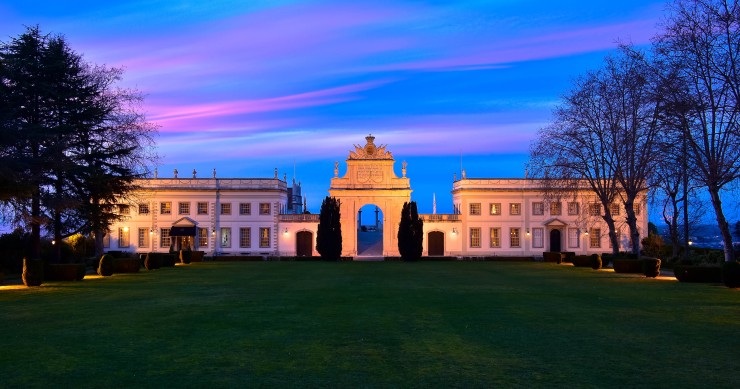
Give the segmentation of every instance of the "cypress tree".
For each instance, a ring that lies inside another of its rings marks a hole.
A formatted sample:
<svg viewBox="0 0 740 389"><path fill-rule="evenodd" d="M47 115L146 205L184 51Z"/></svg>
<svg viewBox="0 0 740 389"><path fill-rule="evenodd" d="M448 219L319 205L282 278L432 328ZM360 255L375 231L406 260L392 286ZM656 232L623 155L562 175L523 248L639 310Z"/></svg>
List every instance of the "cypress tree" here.
<svg viewBox="0 0 740 389"><path fill-rule="evenodd" d="M423 250L423 220L419 218L416 202L413 201L408 203L405 202L402 209L401 220L399 224L398 236L398 247L400 255L404 261L415 261L421 258Z"/></svg>
<svg viewBox="0 0 740 389"><path fill-rule="evenodd" d="M327 196L322 203L319 218L319 223L317 231L317 250L320 254L323 260L332 261L339 261L342 250L342 241L340 215L340 202L335 198Z"/></svg>

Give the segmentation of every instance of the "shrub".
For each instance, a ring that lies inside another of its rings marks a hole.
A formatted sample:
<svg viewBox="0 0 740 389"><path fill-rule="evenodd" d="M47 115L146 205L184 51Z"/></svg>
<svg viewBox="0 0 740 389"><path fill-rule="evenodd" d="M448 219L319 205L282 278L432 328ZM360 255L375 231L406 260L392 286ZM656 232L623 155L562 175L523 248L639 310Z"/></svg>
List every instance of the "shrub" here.
<svg viewBox="0 0 740 389"><path fill-rule="evenodd" d="M329 261L336 261L341 260L342 244L341 226L340 203L336 198L327 196L323 201L320 209L319 222L317 229L317 250L323 259Z"/></svg>
<svg viewBox="0 0 740 389"><path fill-rule="evenodd" d="M79 264L49 264L44 269L44 280L53 281L69 281L82 280L86 272L85 264L81 263Z"/></svg>
<svg viewBox="0 0 740 389"><path fill-rule="evenodd" d="M169 253L167 254L161 254L161 267L174 267L177 261L177 257L175 254Z"/></svg>
<svg viewBox="0 0 740 389"><path fill-rule="evenodd" d="M191 258L191 262L203 262L205 252L203 251L192 251Z"/></svg>
<svg viewBox="0 0 740 389"><path fill-rule="evenodd" d="M543 252L543 260L546 262L554 262L559 264L562 263L563 258L564 256L562 253L558 252Z"/></svg>
<svg viewBox="0 0 740 389"><path fill-rule="evenodd" d="M139 272L141 264L139 258L122 258L120 259L113 259L113 273L134 273Z"/></svg>
<svg viewBox="0 0 740 389"><path fill-rule="evenodd" d="M575 252L561 252L562 256L562 262L565 262L572 263L572 261L576 254Z"/></svg>
<svg viewBox="0 0 740 389"><path fill-rule="evenodd" d="M677 279L682 282L694 282L717 283L722 283L722 268L717 266L712 266L680 265L676 265L674 268L674 273Z"/></svg>
<svg viewBox="0 0 740 389"><path fill-rule="evenodd" d="M114 257L109 254L104 254L101 258L99 262L99 267L98 265L97 273L101 276L111 276L113 273L113 263Z"/></svg>
<svg viewBox="0 0 740 389"><path fill-rule="evenodd" d="M579 255L573 256L572 261L574 266L579 267L590 267L596 270L600 269L602 265L601 258L600 254L594 254L590 255Z"/></svg>
<svg viewBox="0 0 740 389"><path fill-rule="evenodd" d="M727 262L723 264L722 271L722 280L725 285L729 288L736 288L740 287L740 262Z"/></svg>
<svg viewBox="0 0 740 389"><path fill-rule="evenodd" d="M643 257L641 261L642 261L643 271L646 277L650 277L655 278L660 274L661 260L657 258L649 257Z"/></svg>
<svg viewBox="0 0 740 389"><path fill-rule="evenodd" d="M144 263L145 268L148 270L153 270L158 269L161 267L162 263L161 256L157 253L152 252L147 254Z"/></svg>
<svg viewBox="0 0 740 389"><path fill-rule="evenodd" d="M616 258L612 258L615 273L643 273L642 263L640 260L636 259Z"/></svg>
<svg viewBox="0 0 740 389"><path fill-rule="evenodd" d="M22 278L24 285L29 286L41 286L43 279L43 264L42 260L38 259L31 259L23 258L23 265Z"/></svg>
<svg viewBox="0 0 740 389"><path fill-rule="evenodd" d="M184 264L190 264L192 259L192 251L188 250L180 250L179 257L180 262Z"/></svg>

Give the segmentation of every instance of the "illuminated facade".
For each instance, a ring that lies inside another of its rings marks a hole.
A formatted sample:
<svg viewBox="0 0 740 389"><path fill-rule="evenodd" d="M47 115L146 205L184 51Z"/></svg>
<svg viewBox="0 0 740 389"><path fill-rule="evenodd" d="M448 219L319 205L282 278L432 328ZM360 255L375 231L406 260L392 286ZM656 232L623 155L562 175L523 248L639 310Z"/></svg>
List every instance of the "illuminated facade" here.
<svg viewBox="0 0 740 389"><path fill-rule="evenodd" d="M106 249L134 252L164 252L186 248L205 251L207 255L318 255L315 249L318 214L303 214L300 185L294 179L291 187L275 173L274 178L231 179L203 178L179 178L175 177L143 179L136 183L142 188L129 199L130 204L119 206L125 218L114 226L105 240ZM588 189L557 200L546 200L536 179L492 179L468 178L464 174L453 182L452 192L455 212L451 214L421 214L424 221L424 255L441 256L541 256L543 251L573 251L580 254L611 252L608 229L601 217L602 208ZM376 147L373 136L367 136L365 146L355 145L346 162L346 172L340 177L337 163L328 193L341 201L343 256L359 256L358 235L363 233L357 216L363 206L373 204L382 212L382 256L397 256L397 228L403 203L410 201L412 192L406 163L402 163L401 178L395 172L395 160L384 144ZM640 231L647 231L647 205L644 198L635 204ZM630 248L627 223L617 222L621 250ZM617 203L610 210L622 221L625 214Z"/></svg>

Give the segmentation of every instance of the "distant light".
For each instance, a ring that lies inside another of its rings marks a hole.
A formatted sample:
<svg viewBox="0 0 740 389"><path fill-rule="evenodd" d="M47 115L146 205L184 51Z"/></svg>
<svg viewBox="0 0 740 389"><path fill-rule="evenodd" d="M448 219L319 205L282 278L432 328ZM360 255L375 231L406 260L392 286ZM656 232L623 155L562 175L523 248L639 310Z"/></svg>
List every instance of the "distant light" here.
<svg viewBox="0 0 740 389"><path fill-rule="evenodd" d="M55 245L56 241L54 240L52 240L51 243L53 245Z"/></svg>
<svg viewBox="0 0 740 389"><path fill-rule="evenodd" d="M130 231L129 230L129 227L123 227L123 231L126 232Z"/></svg>

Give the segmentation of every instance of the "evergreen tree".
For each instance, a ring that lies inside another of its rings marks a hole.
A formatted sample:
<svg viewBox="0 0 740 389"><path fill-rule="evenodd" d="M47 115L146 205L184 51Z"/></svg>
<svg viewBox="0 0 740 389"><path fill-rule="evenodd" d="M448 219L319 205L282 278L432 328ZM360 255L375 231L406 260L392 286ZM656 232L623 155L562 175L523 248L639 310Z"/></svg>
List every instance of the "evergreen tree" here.
<svg viewBox="0 0 740 389"><path fill-rule="evenodd" d="M323 201L321 206L319 218L319 223L317 231L317 250L323 259L329 261L339 261L342 250L342 241L340 215L340 203L336 198L327 196Z"/></svg>
<svg viewBox="0 0 740 389"><path fill-rule="evenodd" d="M421 258L423 250L423 220L419 218L417 208L416 202L405 202L402 209L401 219L399 225L398 236L398 247L400 255L404 261L415 261Z"/></svg>

